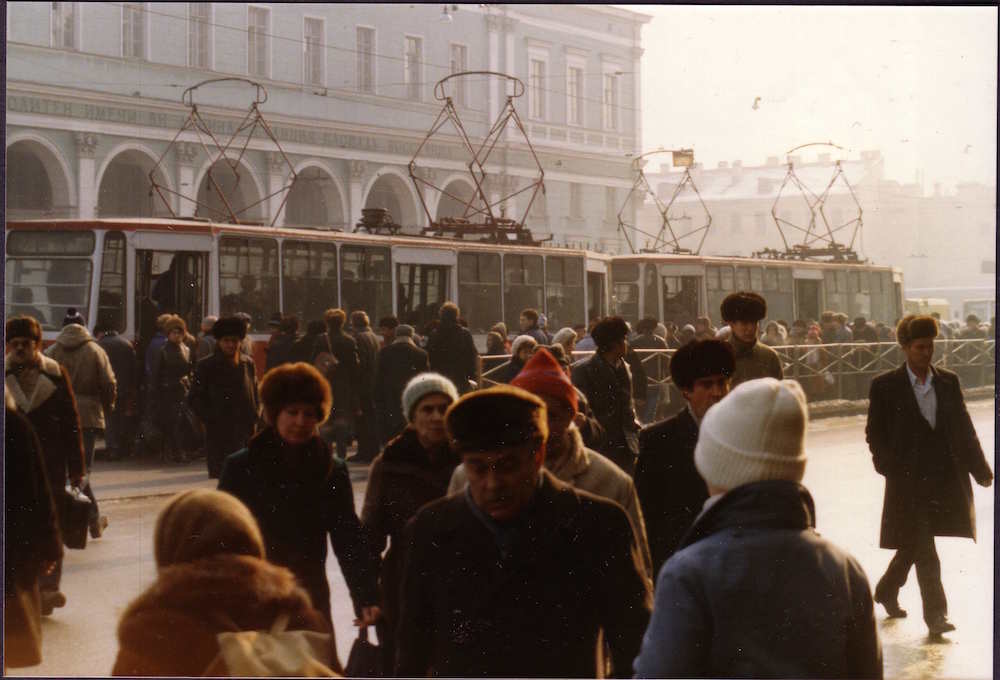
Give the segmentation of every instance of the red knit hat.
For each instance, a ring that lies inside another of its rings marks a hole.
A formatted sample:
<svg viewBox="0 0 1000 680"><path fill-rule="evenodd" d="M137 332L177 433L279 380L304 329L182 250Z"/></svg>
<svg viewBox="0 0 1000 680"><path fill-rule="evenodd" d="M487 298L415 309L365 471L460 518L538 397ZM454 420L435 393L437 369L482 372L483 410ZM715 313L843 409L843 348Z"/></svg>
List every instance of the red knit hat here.
<svg viewBox="0 0 1000 680"><path fill-rule="evenodd" d="M512 380L510 384L540 396L549 396L563 400L571 406L575 413L578 408L578 401L576 389L563 370L558 362L546 348L539 348L517 376Z"/></svg>

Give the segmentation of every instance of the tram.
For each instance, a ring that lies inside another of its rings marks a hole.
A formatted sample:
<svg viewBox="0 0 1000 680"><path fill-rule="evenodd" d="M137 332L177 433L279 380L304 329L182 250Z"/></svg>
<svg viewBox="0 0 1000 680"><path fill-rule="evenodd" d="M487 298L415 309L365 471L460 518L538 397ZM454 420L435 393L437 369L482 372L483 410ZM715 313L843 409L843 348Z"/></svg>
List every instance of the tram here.
<svg viewBox="0 0 1000 680"><path fill-rule="evenodd" d="M367 311L373 322L389 314L420 329L433 319L441 302L454 299L482 349L490 327L501 319L516 333L520 310L531 306L547 314L549 329L586 326L591 319L615 312L633 324L646 315L683 325L704 314L718 323L722 297L735 290L757 290L767 298L771 319L818 319L824 308L891 322L903 315L902 274L898 269L868 265L706 256L642 254L619 256L540 245L492 244L436 238L225 224L186 219L109 218L92 220L25 220L6 223L6 315L28 314L40 320L46 341L56 337L67 307L77 307L93 327L97 320L132 340L146 340L155 333L155 317L166 312L180 314L194 333L205 316L247 312L252 319L251 336L258 344L269 338L268 320L276 312L296 315L303 322L320 318L328 307Z"/></svg>

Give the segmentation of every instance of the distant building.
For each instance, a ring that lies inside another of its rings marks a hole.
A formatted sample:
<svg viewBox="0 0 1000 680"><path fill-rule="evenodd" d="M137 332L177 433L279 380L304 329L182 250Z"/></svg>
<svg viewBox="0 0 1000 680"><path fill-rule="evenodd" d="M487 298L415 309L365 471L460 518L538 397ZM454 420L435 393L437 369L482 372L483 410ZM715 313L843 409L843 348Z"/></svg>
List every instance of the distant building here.
<svg viewBox="0 0 1000 680"><path fill-rule="evenodd" d="M245 77L265 85L269 98L262 108L299 176L277 223L352 230L364 207L383 207L410 232L426 225L427 220L405 167L440 110L433 85L452 71L485 70L516 74L528 90L516 103L545 171L546 193L536 200L527 223L540 235L553 234L556 243L612 250L618 245L616 212L631 182L628 154L641 149L641 28L651 17L611 6L521 5L132 3L16 2L7 3L7 218L42 216L74 217L159 215L167 212L157 195L150 195L148 176L189 112L180 102L183 90L207 78ZM454 197L428 192L429 209L435 218L455 214L472 191L457 135L447 127L427 150L425 177ZM256 138L238 165L239 184L230 188L244 205L252 205L288 183L289 167ZM206 171L211 163L192 133L161 163L160 184L212 206ZM501 80L478 77L457 85L451 92L470 135L483 137L506 99ZM250 86L231 83L199 90L195 98L216 134L233 133L255 94ZM497 178L491 196L514 191L532 175L525 144L512 136L498 146L487 166ZM269 224L280 204L280 197L262 201L246 217ZM170 195L173 210L181 215L208 214L208 209ZM509 206L511 216L523 214L528 193Z"/></svg>

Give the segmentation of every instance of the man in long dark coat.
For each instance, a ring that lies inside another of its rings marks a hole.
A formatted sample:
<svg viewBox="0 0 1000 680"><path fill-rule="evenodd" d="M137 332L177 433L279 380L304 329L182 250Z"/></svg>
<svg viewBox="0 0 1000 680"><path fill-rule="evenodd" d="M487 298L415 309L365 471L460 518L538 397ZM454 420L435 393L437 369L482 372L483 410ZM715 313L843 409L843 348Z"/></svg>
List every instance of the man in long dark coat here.
<svg viewBox="0 0 1000 680"><path fill-rule="evenodd" d="M677 350L669 365L672 379L686 401L686 408L673 417L645 428L639 435L639 453L634 480L645 520L655 577L663 563L672 555L680 541L701 511L708 496L707 486L695 467L694 452L698 437L699 425L706 412L728 394L735 361L729 343L719 340L696 340Z"/></svg>
<svg viewBox="0 0 1000 680"><path fill-rule="evenodd" d="M562 483L542 468L548 429L545 402L517 387L502 386L470 393L448 408L445 425L452 448L461 455L468 480L466 491L426 504L407 526L395 673L399 677L455 676L466 677L595 677L604 669L598 642L602 631L610 652L614 677L628 677L650 614L650 594L634 532L622 506Z"/></svg>
<svg viewBox="0 0 1000 680"><path fill-rule="evenodd" d="M347 319L346 314L342 309L328 309L325 313L326 333L317 337L313 351L311 362L315 364L322 355L330 354L334 360L330 362L325 377L330 385L333 397L333 406L327 422L321 427L320 431L325 440L335 442L337 455L344 461L347 456L347 450L352 440L356 419L360 412L359 384L360 380L360 361L357 342L343 330Z"/></svg>
<svg viewBox="0 0 1000 680"><path fill-rule="evenodd" d="M106 456L110 461L129 456L133 446L133 434L135 430L135 415L137 380L137 359L135 350L131 343L110 326L99 323L93 332L98 344L106 353L116 380L118 393L115 405L107 419L107 426L105 432Z"/></svg>
<svg viewBox="0 0 1000 680"><path fill-rule="evenodd" d="M379 418L379 432L383 445L406 428L407 420L403 412L401 399L406 385L414 376L430 370L427 352L415 346L413 339L414 330L411 325L396 325L393 340L379 351L376 367L375 388L375 403Z"/></svg>
<svg viewBox="0 0 1000 680"><path fill-rule="evenodd" d="M213 326L212 333L216 340L215 352L196 364L193 386L188 396L189 406L206 427L206 454L209 477L214 480L219 477L225 457L244 448L253 433L259 417L259 401L253 360L240 352L240 345L246 334L246 323L237 316L220 318Z"/></svg>
<svg viewBox="0 0 1000 680"><path fill-rule="evenodd" d="M911 566L915 566L923 604L923 615L932 637L955 629L947 617L947 602L941 581L940 564L933 537L938 536L975 537L975 513L969 474L982 486L989 486L994 480L964 402L958 378L954 373L931 365L938 326L932 317L911 315L902 319L895 330L907 362L899 368L879 375L872 381L866 435L876 471L886 477L880 547L898 550L875 588L874 599L885 607L891 618L907 616L897 603L898 592L906 580Z"/></svg>
<svg viewBox="0 0 1000 680"><path fill-rule="evenodd" d="M362 311L354 311L351 315L351 321L353 336L356 341L359 359L359 375L358 392L360 413L357 421L356 430L358 449L356 456L351 458L351 462L371 463L380 450L377 429L377 417L374 398L376 374L380 342L371 327L368 315Z"/></svg>
<svg viewBox="0 0 1000 680"><path fill-rule="evenodd" d="M431 369L444 375L452 381L460 395L471 390L470 381L478 383L481 366L479 355L470 332L458 323L460 311L455 303L445 302L439 310L440 325L430 334L426 348L428 353Z"/></svg>

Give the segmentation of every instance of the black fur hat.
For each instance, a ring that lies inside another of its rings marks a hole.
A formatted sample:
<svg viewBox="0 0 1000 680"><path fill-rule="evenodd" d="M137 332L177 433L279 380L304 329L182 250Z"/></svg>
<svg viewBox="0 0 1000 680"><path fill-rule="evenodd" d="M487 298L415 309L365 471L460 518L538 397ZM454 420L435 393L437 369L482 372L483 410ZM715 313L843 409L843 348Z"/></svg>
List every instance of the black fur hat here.
<svg viewBox="0 0 1000 680"><path fill-rule="evenodd" d="M241 340L245 338L247 330L245 321L239 317L235 316L223 317L216 321L212 328L212 334L217 340L226 337L237 337Z"/></svg>
<svg viewBox="0 0 1000 680"><path fill-rule="evenodd" d="M757 293L746 291L741 291L728 295L721 304L721 315L724 322L728 323L735 321L757 322L766 317L767 313L767 305L765 299Z"/></svg>
<svg viewBox="0 0 1000 680"><path fill-rule="evenodd" d="M5 331L6 341L19 337L31 339L37 342L41 342L42 338L41 326L37 320L29 316L19 316L7 319Z"/></svg>
<svg viewBox="0 0 1000 680"><path fill-rule="evenodd" d="M735 360L731 344L721 340L707 339L688 343L678 349L672 358L669 367L672 380L678 388L690 390L697 379L721 374L731 378L735 368Z"/></svg>
<svg viewBox="0 0 1000 680"><path fill-rule="evenodd" d="M918 316L914 315L908 315L901 320L897 326L896 331L897 340L900 345L904 346L915 340L926 338L936 338L939 332L937 320L930 316L922 315Z"/></svg>

